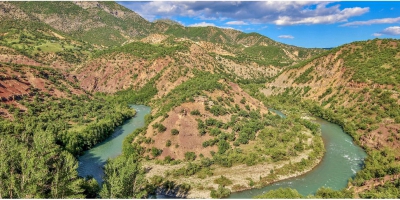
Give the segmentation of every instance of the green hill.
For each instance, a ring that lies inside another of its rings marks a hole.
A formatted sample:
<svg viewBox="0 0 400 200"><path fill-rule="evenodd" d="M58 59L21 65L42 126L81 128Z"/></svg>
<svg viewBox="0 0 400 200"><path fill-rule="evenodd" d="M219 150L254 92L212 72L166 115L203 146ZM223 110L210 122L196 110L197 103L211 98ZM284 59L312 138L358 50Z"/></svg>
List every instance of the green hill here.
<svg viewBox="0 0 400 200"><path fill-rule="evenodd" d="M280 179L280 175L302 173L319 162L323 153L322 141L316 125L300 117L300 113L318 116L340 125L368 154L364 168L347 185L350 192L321 189L316 197L386 197L400 197L397 181L392 181L400 172L400 154L396 149L400 147L400 102L399 98L400 66L399 40L379 39L350 43L330 50L301 48L277 42L257 33L244 33L236 30L213 27L186 27L170 20L147 21L136 13L114 2L0 2L0 152L0 198L95 198L99 193L106 198L142 198L158 189L177 189L187 195L191 191L199 192L208 197L224 197L233 191L259 187ZM152 114L145 117L147 126L130 135L124 142L124 155L109 161L106 167L105 184L101 192L98 184L90 177L79 177L76 170L78 163L76 157L108 137L118 125L135 113L126 105L133 103L152 106ZM223 173L218 170L231 168L241 166L251 178L242 183L236 182L241 174L227 170ZM286 110L289 118L282 119L268 111L268 107ZM280 196L285 190L269 192L266 197ZM152 167L158 169L159 175L145 173ZM195 179L197 184L189 184L188 177ZM299 197L295 191L290 191L294 196ZM264 165L272 169L266 172Z"/></svg>
<svg viewBox="0 0 400 200"><path fill-rule="evenodd" d="M363 147L369 155L366 161L366 167L358 173L351 183L360 197L384 197L385 191L393 195L397 194L392 190L394 186L387 180L396 175L400 165L398 158L400 154L396 149L400 146L398 134L400 130L400 113L399 86L400 76L399 53L398 49L400 41L393 39L374 39L374 40L355 42L332 49L316 57L284 70L271 81L264 86L260 91L276 101L277 106L285 105L291 107L295 104L312 113L341 125L347 133L353 137L356 143ZM384 183L377 184L377 179L385 179ZM377 185L374 189L368 191L372 184Z"/></svg>

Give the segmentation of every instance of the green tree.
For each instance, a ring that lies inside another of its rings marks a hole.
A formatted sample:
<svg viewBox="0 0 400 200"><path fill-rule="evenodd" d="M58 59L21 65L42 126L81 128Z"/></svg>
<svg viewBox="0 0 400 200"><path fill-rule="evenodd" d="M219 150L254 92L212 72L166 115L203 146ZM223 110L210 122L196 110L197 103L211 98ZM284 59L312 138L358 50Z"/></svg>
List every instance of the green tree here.
<svg viewBox="0 0 400 200"><path fill-rule="evenodd" d="M230 144L225 140L220 140L218 143L218 152L219 154L223 154L228 150L230 149Z"/></svg>
<svg viewBox="0 0 400 200"><path fill-rule="evenodd" d="M349 198L353 198L353 194L352 190L342 189L344 190L337 191L330 188L327 188L323 187L318 189L315 195L315 198L320 198L329 199L327 198L334 199L340 199Z"/></svg>
<svg viewBox="0 0 400 200"><path fill-rule="evenodd" d="M297 190L289 188L280 188L278 189L269 191L261 195L256 196L253 198L260 199L296 199L305 198L300 194L299 194Z"/></svg>
<svg viewBox="0 0 400 200"><path fill-rule="evenodd" d="M86 198L92 198L90 199L96 198L98 193L99 193L101 188L100 187L97 181L93 177L89 176L87 176L85 181L82 187L84 190L85 199Z"/></svg>
<svg viewBox="0 0 400 200"><path fill-rule="evenodd" d="M231 191L227 188L223 187L225 186L219 185L217 190L212 189L210 194L211 198L216 198L220 199L221 198L228 197L231 193Z"/></svg>
<svg viewBox="0 0 400 200"><path fill-rule="evenodd" d="M185 155L185 160L188 161L194 161L195 160L197 156L196 156L195 152L186 152Z"/></svg>
<svg viewBox="0 0 400 200"><path fill-rule="evenodd" d="M171 132L172 135L178 135L179 133L180 132L176 129L172 129Z"/></svg>
<svg viewBox="0 0 400 200"><path fill-rule="evenodd" d="M149 192L148 182L145 178L145 173L139 162L135 159L131 157L119 156L113 160L109 160L105 166L104 175L105 173L103 185L99 195L103 198L143 198L148 196Z"/></svg>

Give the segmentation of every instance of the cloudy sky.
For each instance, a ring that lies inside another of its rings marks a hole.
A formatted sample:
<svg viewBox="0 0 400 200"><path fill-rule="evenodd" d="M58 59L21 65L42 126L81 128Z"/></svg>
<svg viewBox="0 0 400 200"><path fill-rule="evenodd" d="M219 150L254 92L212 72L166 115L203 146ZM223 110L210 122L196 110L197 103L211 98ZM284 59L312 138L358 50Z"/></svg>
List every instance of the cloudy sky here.
<svg viewBox="0 0 400 200"><path fill-rule="evenodd" d="M365 40L377 38L400 38L400 2L363 2L359 1L347 2L308 1L304 2L296 1L292 2L286 1L238 1L234 2L224 1L202 1L198 2L180 1L174 2L170 1L138 2L130 2L124 1L118 3L136 12L149 21L153 21L157 19L166 18L171 19L180 23L185 26L215 26L223 28L231 28L246 32L257 32L277 41L303 47L312 47L325 48L337 46L354 41Z"/></svg>

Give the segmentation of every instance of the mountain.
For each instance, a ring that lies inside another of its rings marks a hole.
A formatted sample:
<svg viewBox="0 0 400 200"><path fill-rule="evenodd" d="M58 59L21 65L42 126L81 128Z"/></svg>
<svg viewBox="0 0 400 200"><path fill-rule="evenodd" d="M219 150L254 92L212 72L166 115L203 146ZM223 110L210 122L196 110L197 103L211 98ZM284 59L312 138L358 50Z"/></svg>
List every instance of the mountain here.
<svg viewBox="0 0 400 200"><path fill-rule="evenodd" d="M76 39L85 41L102 46L107 46L120 45L125 41L134 37L138 37L146 35L149 31L150 23L132 11L113 2L81 2L17 2L3 3L10 7L14 7L18 13L25 13L23 14L18 14L18 18L37 21L44 23L59 31L71 36ZM11 18L13 16L7 15Z"/></svg>
<svg viewBox="0 0 400 200"><path fill-rule="evenodd" d="M386 132L391 129L385 125L399 122L398 114L399 94L400 68L398 61L400 55L397 49L400 42L396 40L389 39L381 40L376 39L368 41L351 43L331 50L320 55L316 58L307 61L287 69L282 72L271 82L266 84L266 88L261 91L266 95L277 94L283 92L287 89L305 99L310 99L319 102L323 107L328 108L337 113L345 114L344 118L355 123L355 129L363 133L368 132L377 138L376 142L368 141L370 147L380 147L393 145L397 146L396 141L388 143L387 139L391 136L385 134L378 136L377 132L381 131ZM353 109L353 112L344 113L345 109ZM371 112L377 114L374 117ZM374 126L378 124L380 128Z"/></svg>
<svg viewBox="0 0 400 200"><path fill-rule="evenodd" d="M368 154L373 155L379 154L383 157L368 158L366 162L366 168L356 176L353 183L361 197L370 197L371 193L367 188L375 183L377 189L384 185L370 179L374 178L383 178L389 185L390 179L396 172L391 172L394 168L398 169L400 154L396 149L400 146L398 134L400 130L400 101L399 96L400 66L398 60L400 56L398 49L400 41L392 39L376 39L367 41L355 42L338 47L323 53L314 58L284 70L271 81L265 84L264 88L259 91L268 96L279 96L283 98L290 96L320 105L326 112L309 104L304 105L322 117L329 118L342 126L347 133L351 134L357 143L366 149ZM375 165L379 159L383 165ZM376 171L381 170L381 175Z"/></svg>
<svg viewBox="0 0 400 200"><path fill-rule="evenodd" d="M246 34L239 31L212 27L185 27L168 20L158 20L152 23L145 20L134 12L112 2L2 2L2 7L3 45L13 49L21 54L47 66L72 71L81 83L82 88L90 91L109 92L113 93L119 90L131 87L139 88L154 76L155 72L147 74L143 77L139 76L144 65L155 66L159 70L170 64L174 71L186 66L214 71L218 70L243 79L271 77L282 69L318 54L323 49L306 49L279 43L257 33ZM168 59L162 54L148 58L134 65L131 60L143 59L142 53L152 48L158 49L167 48L171 49L180 46L168 54ZM132 73L132 63L139 71ZM132 52L132 48L144 48L137 49L136 53ZM124 75L128 71L130 76ZM156 47L161 44L162 48ZM102 78L107 75L107 79Z"/></svg>
<svg viewBox="0 0 400 200"><path fill-rule="evenodd" d="M399 138L400 125L399 90L399 40L383 39L355 42L331 49L309 49L283 44L257 33L244 33L236 30L213 27L187 27L167 19L149 22L134 12L114 2L0 2L0 95L2 103L0 107L0 159L4 161L0 167L0 198L94 198L100 195L105 198L142 198L156 191L182 197L225 197L231 192L263 186L286 177L296 176L310 170L321 161L324 150L319 127L300 114L316 115L338 124L368 153L364 168L349 183L347 195L355 197L382 197L389 193L395 195L397 181L393 181L400 171ZM124 142L122 155L106 163L103 189L90 177L79 177L76 170L78 163L76 157L105 139L125 120L133 116L134 112L127 105L133 103L150 105L153 111L146 118L146 127L133 132ZM269 111L269 107L280 108L288 115L283 119Z"/></svg>

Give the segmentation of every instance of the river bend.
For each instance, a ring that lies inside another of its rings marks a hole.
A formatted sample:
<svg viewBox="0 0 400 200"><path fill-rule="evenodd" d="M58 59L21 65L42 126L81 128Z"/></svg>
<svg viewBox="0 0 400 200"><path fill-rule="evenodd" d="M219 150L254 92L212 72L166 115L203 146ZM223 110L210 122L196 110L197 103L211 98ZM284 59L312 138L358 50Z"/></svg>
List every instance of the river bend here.
<svg viewBox="0 0 400 200"><path fill-rule="evenodd" d="M253 189L232 194L229 198L250 198L268 191L282 187L289 187L297 190L300 194L305 195L313 194L321 187L329 187L336 190L346 188L348 179L354 177L357 171L361 169L363 165L363 161L367 154L352 142L352 138L347 134L337 125L322 119L315 120L321 125L322 136L326 150L326 152L321 162L311 171L301 176L283 180L259 189ZM103 167L108 158L113 158L121 154L122 150L122 143L124 138L135 130L145 125L144 116L150 113L150 107L139 105L131 105L136 111L136 116L128 120L121 126L117 128L113 134L106 140L87 151L83 155L79 157L79 166L78 171L80 176L84 177L88 175L92 176L100 183L102 183L103 171ZM280 111L272 110L282 117L285 117Z"/></svg>

